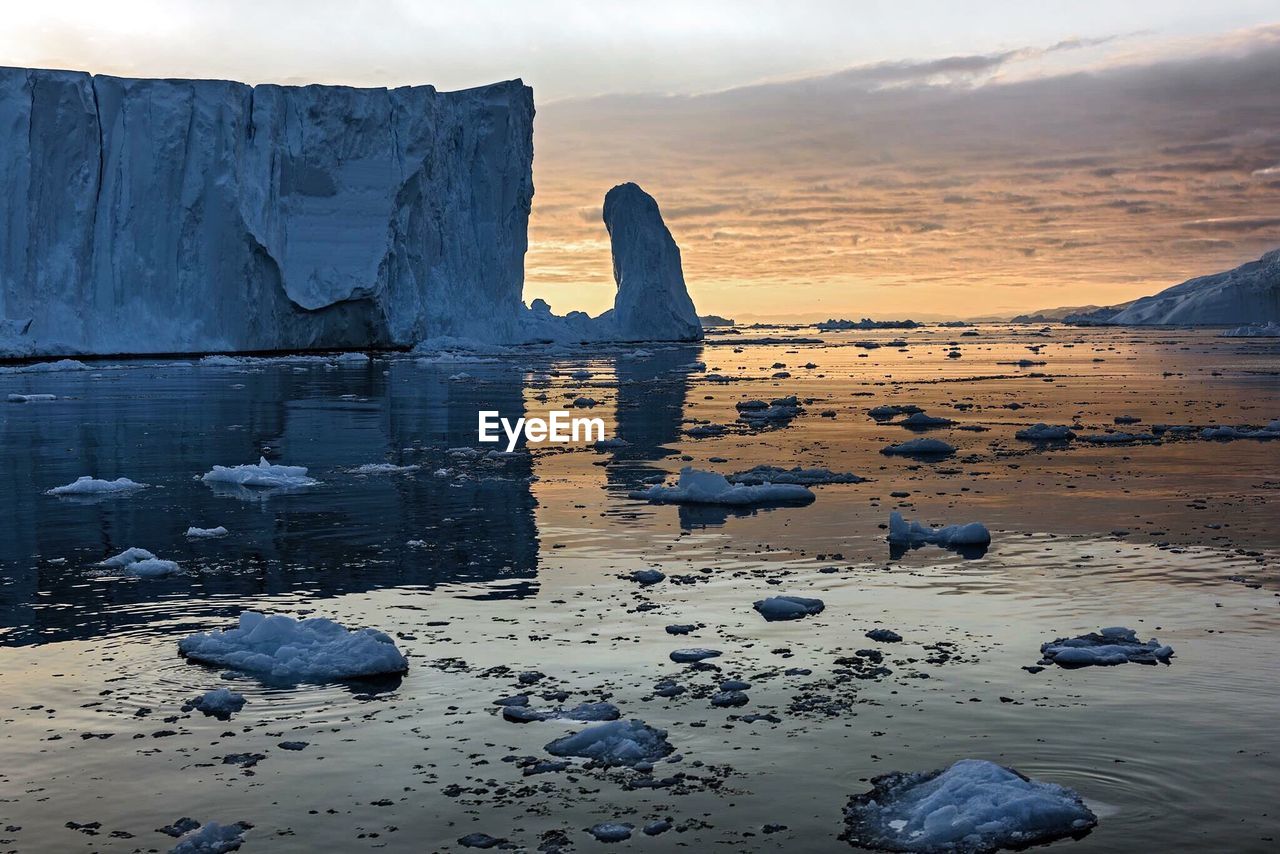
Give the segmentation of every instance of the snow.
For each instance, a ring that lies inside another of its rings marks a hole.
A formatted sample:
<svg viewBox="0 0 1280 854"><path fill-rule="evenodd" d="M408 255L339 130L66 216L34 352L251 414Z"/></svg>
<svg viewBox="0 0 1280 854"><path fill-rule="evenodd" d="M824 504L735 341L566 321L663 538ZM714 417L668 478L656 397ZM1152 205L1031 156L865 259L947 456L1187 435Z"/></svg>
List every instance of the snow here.
<svg viewBox="0 0 1280 854"><path fill-rule="evenodd" d="M1020 440L1037 442L1054 441L1062 441L1072 439L1076 435L1069 426L1058 425L1052 426L1042 423L1038 423L1032 426L1017 431L1015 435Z"/></svg>
<svg viewBox="0 0 1280 854"><path fill-rule="evenodd" d="M112 569L121 569L130 575L147 578L161 577L177 573L181 569L176 562L160 559L146 549L131 547L116 555L100 562L99 566Z"/></svg>
<svg viewBox="0 0 1280 854"><path fill-rule="evenodd" d="M1280 249L1265 254L1259 259L1224 272L1198 277L1166 289L1154 295L1138 299L1108 319L1107 323L1118 325L1204 325L1273 324L1280 321Z"/></svg>
<svg viewBox="0 0 1280 854"><path fill-rule="evenodd" d="M47 490L45 494L56 496L85 496L132 492L140 489L147 488L148 484L134 482L124 476L111 481L94 478L85 474L72 483Z"/></svg>
<svg viewBox="0 0 1280 854"><path fill-rule="evenodd" d="M605 722L589 726L575 733L555 740L546 745L546 750L553 755L563 757L577 757L591 759L604 764L633 766L639 763L651 763L673 752L673 747L667 740L666 731L651 727L639 720L631 719Z"/></svg>
<svg viewBox="0 0 1280 854"><path fill-rule="evenodd" d="M518 80L452 93L421 85L386 88L256 85L214 80L144 80L5 67L0 72L3 155L0 159L0 227L5 249L0 255L0 346L5 354L204 352L409 345L435 334L493 339L513 337L520 325L523 269L532 192L532 91Z"/></svg>
<svg viewBox="0 0 1280 854"><path fill-rule="evenodd" d="M955 447L941 440L926 438L919 438L885 447L879 452L885 455L917 456L926 457L939 457L948 456L956 452Z"/></svg>
<svg viewBox="0 0 1280 854"><path fill-rule="evenodd" d="M951 525L935 529L916 521L908 523L898 511L892 511L890 515L888 540L892 543L908 545L923 544L934 544L946 547L988 545L991 539L988 529L980 523L975 522L961 525Z"/></svg>
<svg viewBox="0 0 1280 854"><path fill-rule="evenodd" d="M1021 848L1083 833L1097 825L1097 818L1075 791L1055 784L1033 780L1016 771L985 760L964 759L945 769L918 773L896 772L872 778L872 791L853 797L845 808L846 833L842 838L859 847L905 852L956 852L960 854L983 854L1005 848Z"/></svg>
<svg viewBox="0 0 1280 854"><path fill-rule="evenodd" d="M1060 638L1041 645L1042 663L1054 663L1064 667L1110 666L1132 662L1145 664L1166 663L1174 654L1172 648L1154 639L1144 642L1139 641L1134 630L1123 627L1110 627L1073 638Z"/></svg>
<svg viewBox="0 0 1280 854"><path fill-rule="evenodd" d="M237 628L188 635L179 642L179 651L190 660L259 674L275 680L291 682L320 682L401 673L407 671L408 663L389 636L382 632L367 628L351 630L327 618L296 619L285 615L270 615L247 610L241 614Z"/></svg>
<svg viewBox="0 0 1280 854"><path fill-rule="evenodd" d="M197 710L208 716L212 716L224 720L229 719L231 715L240 711L246 703L245 697L224 687L209 691L192 699L182 706L184 711Z"/></svg>
<svg viewBox="0 0 1280 854"><path fill-rule="evenodd" d="M314 486L320 482L307 476L307 467L271 464L263 456L257 465L247 464L231 467L215 466L201 478L205 483L226 484L248 487L265 488L298 488Z"/></svg>
<svg viewBox="0 0 1280 854"><path fill-rule="evenodd" d="M222 825L217 822L211 821L196 829L182 836L174 847L170 849L169 854L225 854L240 848L246 828L241 824Z"/></svg>
<svg viewBox="0 0 1280 854"><path fill-rule="evenodd" d="M797 484L778 484L764 483L753 485L734 484L718 473L683 467L676 487L656 485L644 490L630 492L630 497L660 503L720 505L729 506L744 506L768 504L809 504L816 498L810 490Z"/></svg>
<svg viewBox="0 0 1280 854"><path fill-rule="evenodd" d="M782 621L795 620L822 612L824 605L821 599L790 596L777 596L759 600L753 603L753 608L758 612L768 621Z"/></svg>
<svg viewBox="0 0 1280 854"><path fill-rule="evenodd" d="M212 528L203 528L191 526L185 531L185 537L193 539L209 539L227 536L229 532L225 527L219 526Z"/></svg>
<svg viewBox="0 0 1280 854"><path fill-rule="evenodd" d="M846 483L861 483L867 479L849 472L833 472L825 468L804 468L799 466L789 469L768 465L759 465L749 470L735 473L726 477L730 482L739 484L756 485L765 483L811 485Z"/></svg>

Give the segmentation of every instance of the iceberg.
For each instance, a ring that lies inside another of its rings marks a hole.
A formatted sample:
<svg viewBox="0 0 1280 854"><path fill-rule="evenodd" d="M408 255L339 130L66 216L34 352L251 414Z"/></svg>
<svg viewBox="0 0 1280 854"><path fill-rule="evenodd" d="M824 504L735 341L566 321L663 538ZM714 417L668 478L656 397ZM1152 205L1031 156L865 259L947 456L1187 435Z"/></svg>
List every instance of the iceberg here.
<svg viewBox="0 0 1280 854"><path fill-rule="evenodd" d="M1042 663L1050 663L1069 668L1089 666L1111 666L1133 662L1145 664L1167 663L1174 653L1170 646L1161 644L1155 639L1145 642L1139 641L1134 630L1123 627L1110 627L1073 638L1060 638L1041 645Z"/></svg>
<svg viewBox="0 0 1280 854"><path fill-rule="evenodd" d="M984 546L989 544L991 539L988 529L980 523L947 526L935 529L918 522L907 522L899 512L893 511L890 515L888 539L890 543L905 545L934 544L945 547L959 547Z"/></svg>
<svg viewBox="0 0 1280 854"><path fill-rule="evenodd" d="M250 826L242 823L223 825L213 820L183 835L174 847L170 849L169 854L225 854L239 849L243 843L243 835Z"/></svg>
<svg viewBox="0 0 1280 854"><path fill-rule="evenodd" d="M674 748L667 740L666 731L649 726L642 721L631 719L610 721L589 726L573 734L555 740L546 745L546 750L553 755L563 757L577 757L591 759L606 765L620 765L633 766L639 763L650 763L673 752Z"/></svg>
<svg viewBox="0 0 1280 854"><path fill-rule="evenodd" d="M130 547L124 551L99 563L103 568L120 569L132 576L144 578L157 578L178 573L181 569L176 562L157 558L154 554L144 548Z"/></svg>
<svg viewBox="0 0 1280 854"><path fill-rule="evenodd" d="M353 630L326 618L295 619L286 615L270 615L247 610L241 614L236 628L191 634L179 641L179 652L189 660L254 673L282 682L322 682L405 673L409 663L388 634L368 628Z"/></svg>
<svg viewBox="0 0 1280 854"><path fill-rule="evenodd" d="M753 603L753 608L764 617L766 621L785 621L796 620L823 612L825 605L821 599L783 595L759 600Z"/></svg>
<svg viewBox="0 0 1280 854"><path fill-rule="evenodd" d="M1103 322L1115 325L1210 325L1275 324L1280 322L1280 248L1264 254L1261 258L1224 272L1194 278L1153 295L1136 300Z"/></svg>
<svg viewBox="0 0 1280 854"><path fill-rule="evenodd" d="M72 483L47 490L46 494L56 496L93 496L120 493L130 493L147 487L148 484L134 482L124 476L111 481L96 478L86 475L79 477Z"/></svg>
<svg viewBox="0 0 1280 854"><path fill-rule="evenodd" d="M1047 425L1043 423L1038 423L1029 427L1018 430L1015 434L1016 438L1024 441L1039 442L1064 441L1075 438L1075 434L1069 426L1059 425Z"/></svg>
<svg viewBox="0 0 1280 854"><path fill-rule="evenodd" d="M896 772L872 778L873 790L852 798L844 809L846 830L842 838L858 847L899 852L954 852L958 854L985 854L1003 849L1020 849L1067 837L1083 835L1097 825L1097 818L1077 792L1059 785L1033 780L1014 770L985 760L965 759L945 769L918 773Z"/></svg>
<svg viewBox="0 0 1280 854"><path fill-rule="evenodd" d="M1221 337L1241 337L1245 338L1260 337L1280 337L1280 322L1273 321L1263 324L1250 324L1234 328L1223 332Z"/></svg>
<svg viewBox="0 0 1280 854"><path fill-rule="evenodd" d="M182 706L183 711L197 710L208 716L216 717L221 720L228 720L232 714L238 713L246 703L245 697L224 687L211 690L190 700Z"/></svg>
<svg viewBox="0 0 1280 854"><path fill-rule="evenodd" d="M683 467L680 473L677 486L671 487L660 485L629 493L629 497L659 503L716 505L729 506L777 505L805 505L815 500L814 494L802 485L787 483L734 484L718 473Z"/></svg>
<svg viewBox="0 0 1280 854"><path fill-rule="evenodd" d="M777 484L796 484L806 486L826 484L853 484L865 482L866 478L847 472L834 472L825 468L804 468L799 466L789 469L768 465L759 465L751 469L731 474L727 478L730 482L738 484L755 485L768 483Z"/></svg>
<svg viewBox="0 0 1280 854"><path fill-rule="evenodd" d="M220 80L132 79L65 71L0 67L0 235L0 347L5 355L110 354L359 348L408 345L437 334L492 340L516 335L522 313L523 266L532 193L533 92L518 79L454 93L427 86L361 89L341 86L248 85Z"/></svg>
<svg viewBox="0 0 1280 854"><path fill-rule="evenodd" d="M316 485L320 482L307 476L308 468L301 466L288 466L269 463L263 456L257 464L245 464L233 467L215 466L200 479L205 483L269 489L286 489L308 487Z"/></svg>
<svg viewBox="0 0 1280 854"><path fill-rule="evenodd" d="M949 456L955 453L956 448L948 443L937 439L919 438L891 445L881 449L880 454L892 456L900 456L919 457L927 459L935 459Z"/></svg>

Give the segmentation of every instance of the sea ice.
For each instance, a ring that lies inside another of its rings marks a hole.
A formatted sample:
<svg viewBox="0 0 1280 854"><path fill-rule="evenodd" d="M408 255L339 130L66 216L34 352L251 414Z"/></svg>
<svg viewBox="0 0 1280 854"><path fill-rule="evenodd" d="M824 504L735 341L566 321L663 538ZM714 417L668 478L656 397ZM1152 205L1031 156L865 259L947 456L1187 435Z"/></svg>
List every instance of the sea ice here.
<svg viewBox="0 0 1280 854"><path fill-rule="evenodd" d="M809 504L815 499L814 494L803 486L795 484L779 484L763 483L755 485L734 484L718 473L683 467L680 473L678 485L674 487L656 485L648 489L630 492L630 497L660 503L724 505L729 506L744 506L768 504Z"/></svg>
<svg viewBox="0 0 1280 854"><path fill-rule="evenodd" d="M777 596L759 600L753 603L753 608L763 616L766 621L782 621L795 620L822 612L825 606L821 599L790 596Z"/></svg>
<svg viewBox="0 0 1280 854"><path fill-rule="evenodd" d="M586 727L578 732L555 740L546 745L546 750L553 755L564 757L570 756L591 759L609 765L634 765L647 762L651 763L673 752L674 748L667 740L667 732L646 725L643 721L633 719L605 722Z"/></svg>
<svg viewBox="0 0 1280 854"><path fill-rule="evenodd" d="M961 525L952 525L935 529L918 522L907 523L899 512L893 510L890 515L888 540L892 543L912 545L930 543L945 547L986 545L990 543L990 533L985 526L977 522Z"/></svg>
<svg viewBox="0 0 1280 854"><path fill-rule="evenodd" d="M1077 792L1059 785L1033 780L1014 770L983 760L966 759L956 762L948 768L918 773L896 772L872 778L873 790L852 798L844 809L846 830L843 839L859 847L901 852L954 852L958 854L985 854L1005 848L1022 848L1088 832L1098 821Z"/></svg>
<svg viewBox="0 0 1280 854"><path fill-rule="evenodd" d="M79 477L72 483L47 490L45 494L57 496L88 496L130 492L148 487L148 484L135 482L125 477L121 477L111 481L99 479L87 475Z"/></svg>
<svg viewBox="0 0 1280 854"><path fill-rule="evenodd" d="M206 715L225 720L229 719L231 715L240 711L246 703L245 696L223 687L211 690L190 700L182 706L183 711L197 710Z"/></svg>
<svg viewBox="0 0 1280 854"><path fill-rule="evenodd" d="M246 487L269 488L294 488L315 486L320 482L307 476L308 468L301 466L291 466L272 464L261 456L258 464L245 464L232 467L216 466L200 478L206 483L227 484Z"/></svg>
<svg viewBox="0 0 1280 854"><path fill-rule="evenodd" d="M956 447L937 439L919 438L900 443L891 445L881 449L880 453L887 455L914 456L930 458L944 457L955 453Z"/></svg>
<svg viewBox="0 0 1280 854"><path fill-rule="evenodd" d="M241 613L238 628L192 634L179 641L179 651L190 660L260 674L275 680L291 682L317 682L404 673L409 664L388 634L369 628L350 630L338 623L324 618L297 619L284 615L269 615L252 611Z"/></svg>
<svg viewBox="0 0 1280 854"><path fill-rule="evenodd" d="M1146 664L1167 663L1174 653L1172 648L1153 639L1144 643L1139 641L1134 630L1123 627L1111 627L1072 638L1061 638L1041 645L1042 664L1053 663L1069 668L1089 666L1110 666L1132 662Z"/></svg>

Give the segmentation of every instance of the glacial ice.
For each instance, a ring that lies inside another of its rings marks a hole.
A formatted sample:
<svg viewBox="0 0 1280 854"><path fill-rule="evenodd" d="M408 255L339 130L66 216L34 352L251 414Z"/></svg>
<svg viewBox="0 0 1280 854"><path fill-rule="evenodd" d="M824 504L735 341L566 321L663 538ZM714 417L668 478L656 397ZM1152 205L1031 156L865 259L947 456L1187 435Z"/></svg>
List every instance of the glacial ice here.
<svg viewBox="0 0 1280 854"><path fill-rule="evenodd" d="M727 506L744 506L778 504L809 504L815 499L814 494L804 486L785 483L781 484L763 483L754 485L734 484L718 473L683 467L676 487L656 485L644 490L634 491L629 494L631 498L642 499L658 503L720 505Z"/></svg>
<svg viewBox="0 0 1280 854"><path fill-rule="evenodd" d="M945 769L916 773L896 772L872 778L873 790L851 798L844 810L846 829L843 839L859 847L901 852L952 852L956 854L987 854L1005 848L1019 849L1070 836L1082 835L1097 825L1097 818L1077 792L1059 785L1033 780L1014 770L985 760L965 759Z"/></svg>
<svg viewBox="0 0 1280 854"><path fill-rule="evenodd" d="M991 539L988 529L980 523L975 522L961 525L952 525L935 529L916 521L908 523L898 511L892 511L890 515L888 540L892 543L908 545L921 544L936 544L944 547L977 546L989 544Z"/></svg>
<svg viewBox="0 0 1280 854"><path fill-rule="evenodd" d="M1136 300L1104 321L1116 325L1222 325L1280 323L1280 249L1265 253L1261 258L1224 272L1194 278L1153 295Z"/></svg>
<svg viewBox="0 0 1280 854"><path fill-rule="evenodd" d="M1280 322L1273 321L1262 324L1251 324L1234 328L1223 332L1222 337L1242 338L1261 337L1280 337Z"/></svg>
<svg viewBox="0 0 1280 854"><path fill-rule="evenodd" d="M146 488L148 484L134 482L128 478L121 477L111 481L94 478L85 474L72 483L47 490L45 494L57 496L91 496L118 493L127 493Z"/></svg>
<svg viewBox="0 0 1280 854"><path fill-rule="evenodd" d="M227 536L229 532L224 526L219 526L212 528L203 528L192 526L185 531L185 537L192 539L212 539Z"/></svg>
<svg viewBox="0 0 1280 854"><path fill-rule="evenodd" d="M799 619L822 612L825 606L821 599L790 596L785 595L766 598L753 603L753 608L763 616L766 621L786 621Z"/></svg>
<svg viewBox="0 0 1280 854"><path fill-rule="evenodd" d="M622 765L631 766L641 763L651 763L673 752L674 748L667 740L666 731L649 726L640 720L628 719L595 724L570 735L555 740L546 745L546 750L554 756L588 758L607 765Z"/></svg>
<svg viewBox="0 0 1280 854"><path fill-rule="evenodd" d="M183 711L196 710L208 716L212 716L224 720L229 719L231 715L239 712L246 703L245 696L223 687L212 690L193 698L183 705Z"/></svg>
<svg viewBox="0 0 1280 854"><path fill-rule="evenodd" d="M285 615L270 615L246 610L241 614L237 628L192 634L179 641L179 652L190 660L254 673L282 682L319 682L404 673L408 668L407 659L401 654L391 637L382 632L367 628L351 630L327 618L296 619Z"/></svg>
<svg viewBox="0 0 1280 854"><path fill-rule="evenodd" d="M1134 630L1124 627L1110 627L1073 638L1061 638L1041 645L1042 663L1053 663L1068 668L1090 666L1110 666L1132 662L1146 664L1167 663L1174 653L1170 646L1161 644L1155 639L1145 642L1139 641Z"/></svg>
<svg viewBox="0 0 1280 854"><path fill-rule="evenodd" d="M173 561L160 559L146 549L131 547L124 551L100 562L99 566L111 569L120 569L129 575L145 578L161 577L174 574L180 571L179 565Z"/></svg>
<svg viewBox="0 0 1280 854"><path fill-rule="evenodd" d="M269 463L263 456L257 464L246 464L230 467L216 465L200 479L206 483L270 489L284 489L308 487L316 485L320 482L307 476L308 468L300 466L288 466Z"/></svg>
<svg viewBox="0 0 1280 854"><path fill-rule="evenodd" d="M241 824L223 825L213 820L182 836L174 847L170 849L169 854L225 854L239 849L243 843L244 834L247 828Z"/></svg>
<svg viewBox="0 0 1280 854"><path fill-rule="evenodd" d="M434 335L513 338L520 326L523 265L532 192L532 91L517 80L447 94L429 86L365 89L336 86L252 86L227 81L129 79L65 71L0 68L0 190L7 202L0 211L5 245L0 264L0 346L7 355L149 353L357 347L411 344Z"/></svg>

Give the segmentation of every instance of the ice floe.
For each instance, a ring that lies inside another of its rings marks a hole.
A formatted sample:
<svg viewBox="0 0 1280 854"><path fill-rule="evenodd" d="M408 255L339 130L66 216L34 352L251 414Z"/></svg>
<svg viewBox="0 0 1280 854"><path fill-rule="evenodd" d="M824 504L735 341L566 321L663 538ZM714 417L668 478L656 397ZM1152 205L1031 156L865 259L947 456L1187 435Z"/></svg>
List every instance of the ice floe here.
<svg viewBox="0 0 1280 854"><path fill-rule="evenodd" d="M1017 439L1035 442L1061 441L1070 440L1076 436L1071 427L1063 425L1049 425L1042 423L1038 423L1029 427L1018 430L1015 435Z"/></svg>
<svg viewBox="0 0 1280 854"><path fill-rule="evenodd" d="M633 765L653 762L672 753L674 748L667 740L666 731L652 727L639 720L630 719L605 722L586 727L578 732L555 740L546 745L546 750L553 755L563 757L575 757L591 759L606 765Z"/></svg>
<svg viewBox="0 0 1280 854"><path fill-rule="evenodd" d="M258 674L276 680L292 682L328 681L404 673L409 663L388 634L369 628L351 630L327 618L296 619L286 615L270 615L247 610L241 614L237 628L192 634L179 641L179 652L190 660Z"/></svg>
<svg viewBox="0 0 1280 854"><path fill-rule="evenodd" d="M307 476L308 468L301 466L290 466L269 463L265 457L261 457L258 464L246 464L230 467L216 465L200 479L206 483L269 489L284 489L308 487L316 485L320 482Z"/></svg>
<svg viewBox="0 0 1280 854"><path fill-rule="evenodd" d="M980 523L975 522L961 525L951 525L935 529L916 521L907 522L899 512L893 510L890 515L888 538L890 542L907 545L924 544L934 544L946 547L988 545L991 539L988 529Z"/></svg>
<svg viewBox="0 0 1280 854"><path fill-rule="evenodd" d="M672 661L678 663L688 663L699 662L710 658L719 657L722 653L717 650L702 648L685 648L672 651L669 656Z"/></svg>
<svg viewBox="0 0 1280 854"><path fill-rule="evenodd" d="M203 528L192 526L185 531L185 536L190 539L211 539L224 537L229 534L228 529L222 526L218 526L213 528Z"/></svg>
<svg viewBox="0 0 1280 854"><path fill-rule="evenodd" d="M241 823L226 825L211 821L183 835L168 854L226 854L239 849L243 843L244 834L249 827Z"/></svg>
<svg viewBox="0 0 1280 854"><path fill-rule="evenodd" d="M913 413L897 424L901 426L918 430L950 426L955 424L955 421L944 417L931 416L922 411Z"/></svg>
<svg viewBox="0 0 1280 854"><path fill-rule="evenodd" d="M57 400L57 396L53 394L41 393L24 394L16 393L11 393L7 395L7 402L14 403L48 402Z"/></svg>
<svg viewBox="0 0 1280 854"><path fill-rule="evenodd" d="M804 617L821 613L825 606L821 599L792 596L775 596L753 602L753 608L758 612L768 621L784 621L800 619Z"/></svg>
<svg viewBox="0 0 1280 854"><path fill-rule="evenodd" d="M1042 664L1054 663L1067 668L1090 666L1112 666L1131 662L1145 664L1167 663L1174 653L1172 648L1154 639L1144 642L1139 640L1134 630L1124 627L1108 627L1101 630L1072 638L1060 638L1041 646Z"/></svg>
<svg viewBox="0 0 1280 854"><path fill-rule="evenodd" d="M397 465L390 463L382 462L384 463L372 463L364 464L350 469L351 473L359 475L398 474L413 472L417 470L421 467L415 464L405 465Z"/></svg>
<svg viewBox="0 0 1280 854"><path fill-rule="evenodd" d="M123 493L127 493L146 488L148 484L135 482L125 477L121 477L114 480L104 480L85 475L79 477L72 483L47 490L46 494L56 496L92 496Z"/></svg>
<svg viewBox="0 0 1280 854"><path fill-rule="evenodd" d="M834 472L825 468L805 468L798 466L788 469L770 465L759 465L751 469L729 475L726 479L732 483L749 485L772 484L794 484L806 486L826 484L859 483L868 480L850 472Z"/></svg>
<svg viewBox="0 0 1280 854"><path fill-rule="evenodd" d="M245 696L223 687L212 690L193 698L182 706L183 711L197 710L206 715L225 720L229 719L231 715L240 711L246 703Z"/></svg>
<svg viewBox="0 0 1280 854"><path fill-rule="evenodd" d="M613 704L606 702L583 703L571 709L556 708L540 710L531 708L525 705L513 703L503 705L502 712L504 719L517 723L526 723L538 721L561 720L592 722L614 721L620 718L620 710Z"/></svg>
<svg viewBox="0 0 1280 854"><path fill-rule="evenodd" d="M929 458L941 458L955 453L956 448L948 443L937 439L925 438L919 438L900 443L891 445L881 449L880 453L886 455L911 456Z"/></svg>
<svg viewBox="0 0 1280 854"><path fill-rule="evenodd" d="M956 762L948 768L918 773L896 772L872 778L873 790L853 797L845 808L845 840L859 847L902 852L955 852L959 854L985 854L1005 848L1022 848L1071 836L1083 835L1097 824L1097 819L1077 792L1059 785L1033 780L1014 770L983 760L967 759Z"/></svg>
<svg viewBox="0 0 1280 854"><path fill-rule="evenodd" d="M680 473L677 486L671 487L656 485L647 489L630 492L630 497L660 503L742 506L776 504L807 504L812 502L816 496L808 489L798 484L782 484L764 483L752 485L732 483L722 475L685 466Z"/></svg>
<svg viewBox="0 0 1280 854"><path fill-rule="evenodd" d="M116 555L100 562L99 566L111 569L119 569L132 576L147 578L160 577L174 574L180 571L179 565L173 561L160 559L146 549L131 547Z"/></svg>

